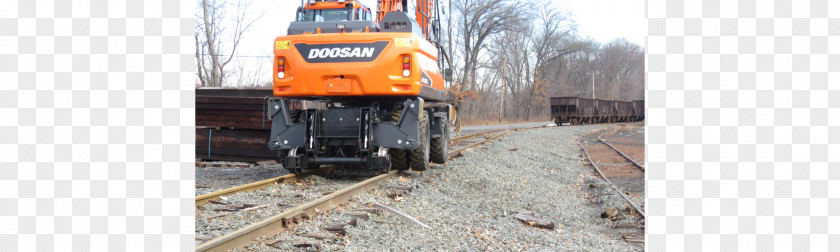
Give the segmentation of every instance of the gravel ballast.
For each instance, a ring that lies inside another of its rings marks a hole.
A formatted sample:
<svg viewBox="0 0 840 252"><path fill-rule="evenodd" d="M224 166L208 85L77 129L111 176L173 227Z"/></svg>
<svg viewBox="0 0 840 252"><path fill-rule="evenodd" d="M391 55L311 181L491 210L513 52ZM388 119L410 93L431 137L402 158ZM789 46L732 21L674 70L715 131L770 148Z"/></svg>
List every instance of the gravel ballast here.
<svg viewBox="0 0 840 252"><path fill-rule="evenodd" d="M576 141L577 137L589 132L617 126L608 124L555 127L518 131L490 143L466 152L463 157L449 161L446 165L436 165L423 173L409 172L396 179L385 182L377 189L355 196L351 202L339 208L331 210L280 234L259 239L248 248L256 251L304 249L304 242L317 243L318 249L331 251L344 250L356 251L457 250L597 251L644 251L644 244L623 241L621 233L644 234L643 230L633 227L641 218L626 211L628 205L592 169ZM323 230L325 226L349 221L363 209L370 208L374 202L389 206L413 217L431 227L427 230L393 214L371 214L367 220L359 218L354 226L347 225L345 234L323 239L304 237L300 235L330 233ZM524 212L555 222L555 230L534 227L515 219L514 214ZM613 221L601 218L601 214L611 207L616 207L625 215L626 219Z"/></svg>
<svg viewBox="0 0 840 252"><path fill-rule="evenodd" d="M305 178L298 183L274 185L263 189L249 192L244 192L228 195L217 201L225 205L211 203L201 206L196 212L196 235L197 243L215 238L268 218L296 206L316 199L330 193L347 187L357 182L355 179L337 178L329 178L313 175ZM242 206L244 205L259 206L251 210L242 209L231 211L222 211L226 208Z"/></svg>
<svg viewBox="0 0 840 252"><path fill-rule="evenodd" d="M289 173L286 169L282 168L282 165L277 164L275 165L246 167L242 168L222 167L195 167L196 191L195 196L207 194L229 188L285 175Z"/></svg>

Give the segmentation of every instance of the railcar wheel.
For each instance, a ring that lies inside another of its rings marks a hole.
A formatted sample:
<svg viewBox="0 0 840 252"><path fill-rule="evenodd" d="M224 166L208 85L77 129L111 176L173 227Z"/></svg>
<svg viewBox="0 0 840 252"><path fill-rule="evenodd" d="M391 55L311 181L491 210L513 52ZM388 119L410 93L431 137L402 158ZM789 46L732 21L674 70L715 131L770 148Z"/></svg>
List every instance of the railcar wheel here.
<svg viewBox="0 0 840 252"><path fill-rule="evenodd" d="M287 169L290 173L294 173L293 169L290 169L286 167L286 158L288 155L289 150L279 150L277 153L277 157L276 159L277 163L281 164L283 168Z"/></svg>
<svg viewBox="0 0 840 252"><path fill-rule="evenodd" d="M281 164L290 172L296 175L301 175L302 171L302 167L293 167L295 168L290 167L286 167L286 165L285 158L296 155L298 149L294 148L293 149L284 151L280 151L279 155L283 155L280 157L285 157L281 160L285 161Z"/></svg>

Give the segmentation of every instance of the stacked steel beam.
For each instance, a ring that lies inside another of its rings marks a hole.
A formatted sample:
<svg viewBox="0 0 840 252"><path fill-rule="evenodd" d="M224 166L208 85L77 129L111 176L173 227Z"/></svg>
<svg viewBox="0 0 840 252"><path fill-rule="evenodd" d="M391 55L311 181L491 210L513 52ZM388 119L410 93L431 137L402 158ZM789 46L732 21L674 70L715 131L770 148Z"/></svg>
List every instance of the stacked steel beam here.
<svg viewBox="0 0 840 252"><path fill-rule="evenodd" d="M207 160L219 160L253 162L274 159L276 154L268 150L268 143L271 121L265 114L268 99L273 98L272 90L268 89L196 89L196 158Z"/></svg>

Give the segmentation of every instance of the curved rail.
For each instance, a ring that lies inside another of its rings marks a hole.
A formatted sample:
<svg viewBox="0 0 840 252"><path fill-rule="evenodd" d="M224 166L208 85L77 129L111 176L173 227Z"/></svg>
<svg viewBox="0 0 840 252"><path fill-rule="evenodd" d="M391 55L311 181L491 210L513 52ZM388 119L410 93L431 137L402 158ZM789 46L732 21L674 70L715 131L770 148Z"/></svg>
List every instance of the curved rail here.
<svg viewBox="0 0 840 252"><path fill-rule="evenodd" d="M597 165L591 158L587 150L580 141L578 138L578 143L585 153L589 161L601 177L627 202L640 214L641 214L643 218L646 218L646 214L639 206L626 196L626 194L622 191L614 184L608 179Z"/></svg>
<svg viewBox="0 0 840 252"><path fill-rule="evenodd" d="M598 136L598 140L605 144L617 152L625 158L644 171L645 169L644 165L638 163L638 162L631 158L620 150L612 145L608 142L601 138L604 135L608 133L605 133Z"/></svg>

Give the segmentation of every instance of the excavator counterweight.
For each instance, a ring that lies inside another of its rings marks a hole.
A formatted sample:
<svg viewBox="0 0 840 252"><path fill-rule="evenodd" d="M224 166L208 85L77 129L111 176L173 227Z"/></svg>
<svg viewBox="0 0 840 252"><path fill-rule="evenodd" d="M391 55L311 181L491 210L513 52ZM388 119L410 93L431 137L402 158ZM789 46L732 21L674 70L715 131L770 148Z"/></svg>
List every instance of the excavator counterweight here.
<svg viewBox="0 0 840 252"><path fill-rule="evenodd" d="M269 111L272 122L270 149L278 152L278 158L286 168L296 173L325 164L349 165L386 171L392 168L425 170L430 162L444 163L446 146L450 122L455 118L455 110L449 101L448 86L451 76L447 62L438 57L444 52L440 42L437 0L402 1L398 0L378 1L378 13L356 1L326 1L308 0L298 8L295 21L290 24L286 35L277 37L274 42L273 93L277 97L270 102ZM325 107L293 110L287 105L289 98L322 102Z"/></svg>

